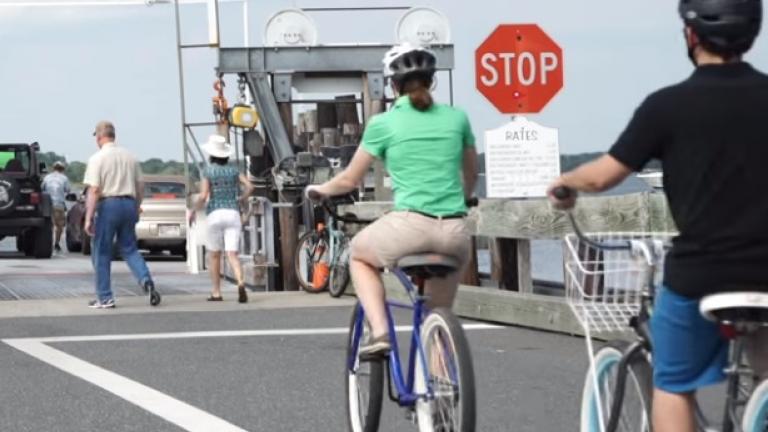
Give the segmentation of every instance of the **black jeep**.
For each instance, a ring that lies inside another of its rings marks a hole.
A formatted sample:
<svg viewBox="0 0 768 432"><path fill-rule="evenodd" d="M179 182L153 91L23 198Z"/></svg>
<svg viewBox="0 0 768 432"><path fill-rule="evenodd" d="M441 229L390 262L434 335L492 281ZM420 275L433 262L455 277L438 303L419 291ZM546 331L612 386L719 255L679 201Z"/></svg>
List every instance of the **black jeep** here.
<svg viewBox="0 0 768 432"><path fill-rule="evenodd" d="M41 191L42 177L46 172L45 163L38 163L39 144L35 142L31 144L0 144L0 241L5 237L16 236L17 251L36 258L51 258L53 249L52 220L52 205L50 195Z"/></svg>

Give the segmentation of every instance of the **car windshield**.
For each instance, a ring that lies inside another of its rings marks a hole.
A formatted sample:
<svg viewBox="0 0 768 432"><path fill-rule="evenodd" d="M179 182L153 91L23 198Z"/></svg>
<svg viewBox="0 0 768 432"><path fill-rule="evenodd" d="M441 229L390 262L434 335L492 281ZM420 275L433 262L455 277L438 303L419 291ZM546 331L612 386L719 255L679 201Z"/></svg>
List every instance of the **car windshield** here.
<svg viewBox="0 0 768 432"><path fill-rule="evenodd" d="M30 164L30 157L29 148L22 146L0 146L0 172L10 174L25 174L29 172Z"/></svg>
<svg viewBox="0 0 768 432"><path fill-rule="evenodd" d="M149 182L145 184L144 196L147 198L171 199L178 198L184 198L185 185L183 183L171 182Z"/></svg>

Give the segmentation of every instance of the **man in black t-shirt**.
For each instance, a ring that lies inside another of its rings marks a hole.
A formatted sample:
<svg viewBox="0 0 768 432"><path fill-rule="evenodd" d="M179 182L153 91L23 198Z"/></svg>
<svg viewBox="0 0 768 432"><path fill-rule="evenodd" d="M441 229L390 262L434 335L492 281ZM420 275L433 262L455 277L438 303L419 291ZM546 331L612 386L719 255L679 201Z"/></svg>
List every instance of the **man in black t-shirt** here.
<svg viewBox="0 0 768 432"><path fill-rule="evenodd" d="M663 287L658 290L651 325L654 348L654 382L653 423L655 432L694 432L693 395L697 389L724 379L728 343L719 335L718 326L700 317L699 302L704 295L718 292L749 289L768 292L768 187L768 77L740 59L750 49L759 32L762 19L762 0L681 0L679 9L685 24L685 38L690 58L697 68L687 80L653 93L638 108L628 126L607 154L564 175L552 185L550 197L556 207L564 209L575 205L575 197L560 201L551 192L560 185L583 192L598 192L614 187L634 171L640 171L650 159L661 159L664 175L664 185L672 215L680 233L666 259ZM752 352L768 343L768 339L762 334L750 342ZM766 370L768 359L753 358L753 367L760 372Z"/></svg>

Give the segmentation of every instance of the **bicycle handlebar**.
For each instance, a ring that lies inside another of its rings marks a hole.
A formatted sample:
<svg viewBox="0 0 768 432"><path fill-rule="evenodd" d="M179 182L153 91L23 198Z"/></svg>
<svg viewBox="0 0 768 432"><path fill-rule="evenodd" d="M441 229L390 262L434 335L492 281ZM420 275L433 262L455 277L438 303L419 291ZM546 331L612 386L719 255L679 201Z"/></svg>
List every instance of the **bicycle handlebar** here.
<svg viewBox="0 0 768 432"><path fill-rule="evenodd" d="M600 250L627 250L632 249L632 242L628 240L620 241L615 241L611 243L595 241L585 236L583 232L578 225L572 212L567 210L568 217L574 231L580 241L590 246ZM559 186L552 191L552 195L559 200L566 200L576 196L575 190L565 186Z"/></svg>
<svg viewBox="0 0 768 432"><path fill-rule="evenodd" d="M570 199L574 194L575 196L575 191L572 189L565 186L560 186L556 188L555 188L552 193L554 197L560 200Z"/></svg>
<svg viewBox="0 0 768 432"><path fill-rule="evenodd" d="M338 202L334 202L333 198L326 198L321 201L322 206L333 218L337 220L345 223L368 224L374 222L374 220L361 219L356 216L350 217L339 215L336 209L339 203Z"/></svg>

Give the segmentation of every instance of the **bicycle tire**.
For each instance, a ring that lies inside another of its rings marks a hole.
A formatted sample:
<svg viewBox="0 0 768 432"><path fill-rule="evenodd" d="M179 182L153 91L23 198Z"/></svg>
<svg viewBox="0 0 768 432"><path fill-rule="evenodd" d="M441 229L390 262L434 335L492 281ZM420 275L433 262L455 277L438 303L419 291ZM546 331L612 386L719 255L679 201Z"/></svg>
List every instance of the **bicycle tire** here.
<svg viewBox="0 0 768 432"><path fill-rule="evenodd" d="M345 240L341 242L339 257L332 266L330 272L328 284L328 290L330 295L335 298L341 297L345 292L350 280L348 241Z"/></svg>
<svg viewBox="0 0 768 432"><path fill-rule="evenodd" d="M459 432L474 432L476 428L476 398L474 372L469 344L460 322L450 310L443 308L436 308L429 313L422 326L421 337L427 367L431 369L436 359L431 356L436 350L436 330L440 330L444 335L443 345L452 348L455 360L455 371L445 371L450 377L451 394L446 396L444 391L448 384L444 383L446 377L434 376L430 372L429 379L435 392L434 401L419 399L416 405L417 422L420 432L444 431ZM416 392L421 393L425 385L424 380L425 374L420 357L417 355L416 374ZM445 361L445 369L451 369ZM446 410L453 414L447 416Z"/></svg>
<svg viewBox="0 0 768 432"><path fill-rule="evenodd" d="M379 427L384 391L384 361L361 362L358 356L353 363L353 371L348 367L353 351L358 352L360 347L353 347L353 335L356 330L358 310L361 306L358 304L352 315L347 343L347 347L345 359L345 376L347 403L347 415L349 430L353 432L377 432ZM361 410L360 387L360 371L364 364L369 369L368 394L367 407ZM360 337L359 344L366 338Z"/></svg>
<svg viewBox="0 0 768 432"><path fill-rule="evenodd" d="M316 244L308 245L304 243L313 242L318 242L323 241L327 250L328 241L327 237L327 233L320 234L315 230L306 232L298 240L294 256L294 271L298 282L301 288L306 292L315 294L324 291L328 284L328 278L326 278L324 283L320 286L315 287L311 277L313 261L314 257L305 255L309 250L314 251L317 245ZM308 265L311 267L304 269L304 265ZM301 260L306 257L306 263Z"/></svg>
<svg viewBox="0 0 768 432"><path fill-rule="evenodd" d="M764 432L768 431L768 380L763 380L753 391L746 405L742 419L742 426L743 432Z"/></svg>
<svg viewBox="0 0 768 432"><path fill-rule="evenodd" d="M624 403L621 408L622 415L615 431L603 431L606 432L652 432L651 416L652 376L652 367L646 358L641 355L635 355L629 362L627 366L627 377L624 395ZM629 346L629 342L616 340L610 342L598 349L595 355L595 367L602 392L602 405L603 425L607 428L609 420L612 397L614 390L611 386L606 388L604 380L610 377L609 373L618 366L622 356ZM580 432L601 432L595 400L594 382L591 368L586 375L583 388L580 418ZM642 411L636 419L627 417L626 408L628 397L633 389Z"/></svg>

